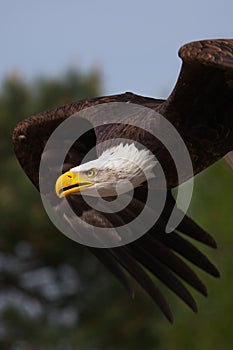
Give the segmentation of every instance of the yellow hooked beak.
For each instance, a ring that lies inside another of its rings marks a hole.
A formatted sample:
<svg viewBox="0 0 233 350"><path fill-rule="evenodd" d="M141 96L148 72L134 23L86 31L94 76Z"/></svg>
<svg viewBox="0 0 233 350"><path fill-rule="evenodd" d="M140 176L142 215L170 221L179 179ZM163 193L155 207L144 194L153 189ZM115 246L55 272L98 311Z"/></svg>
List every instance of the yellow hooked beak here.
<svg viewBox="0 0 233 350"><path fill-rule="evenodd" d="M81 173L75 173L71 171L68 171L60 176L57 180L56 183L55 188L57 196L60 198L79 192L84 189L95 184L95 182L93 182L87 181L87 179L85 175Z"/></svg>

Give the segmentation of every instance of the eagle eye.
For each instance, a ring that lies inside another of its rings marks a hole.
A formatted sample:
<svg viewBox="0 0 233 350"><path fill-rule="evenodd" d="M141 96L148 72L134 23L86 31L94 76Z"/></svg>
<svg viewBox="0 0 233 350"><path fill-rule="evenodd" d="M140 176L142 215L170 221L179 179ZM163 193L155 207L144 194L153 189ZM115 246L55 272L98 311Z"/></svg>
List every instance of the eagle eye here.
<svg viewBox="0 0 233 350"><path fill-rule="evenodd" d="M95 176L96 174L96 170L94 169L89 169L86 173L87 176L91 178Z"/></svg>

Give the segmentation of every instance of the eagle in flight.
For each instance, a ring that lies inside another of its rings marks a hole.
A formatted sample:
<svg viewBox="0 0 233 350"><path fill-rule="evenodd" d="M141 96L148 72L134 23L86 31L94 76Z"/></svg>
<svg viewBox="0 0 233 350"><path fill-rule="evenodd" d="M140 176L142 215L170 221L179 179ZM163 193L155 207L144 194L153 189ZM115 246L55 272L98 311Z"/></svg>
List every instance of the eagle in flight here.
<svg viewBox="0 0 233 350"><path fill-rule="evenodd" d="M224 157L228 163L232 166L233 134L233 40L229 39L195 41L181 47L179 54L183 62L178 80L167 101L140 96L127 92L123 94L100 97L73 103L35 115L19 123L15 128L13 134L13 143L16 156L21 166L36 188L40 191L40 163L43 158L50 165L43 174L45 183L44 193L52 198L52 203L58 214L72 228L78 217L84 222L78 235L88 234L85 224L117 231L119 227L132 221L141 213L145 205L150 190L156 198L161 191L159 179L156 175L156 163L160 164L166 180L166 193L164 206L158 218L145 234L129 243L113 247L100 248L89 246L88 248L119 280L132 296L134 292L129 276L133 277L157 304L168 320L172 322L173 316L165 297L156 284L156 278L161 281L190 307L193 311L197 312L197 305L187 286L190 285L202 294L207 296L207 289L189 263L190 262L214 277L220 276L218 270L208 258L195 245L195 240L214 248L216 244L213 238L184 213L182 219L170 234L165 234L167 224L174 208L180 212L170 190L180 184L174 160L163 143L148 131L155 124L156 131L160 131L162 117L166 119L177 131L188 150L194 175L205 169L218 160ZM50 149L45 149L47 142L56 129L71 116L82 111L82 123L87 124L88 128L67 150L61 167L57 165L59 156L69 142L69 133L64 133L60 144L55 143ZM90 108L120 103L140 106L141 115L133 113L122 122L113 123L103 119L101 125L95 125L95 113L89 114ZM130 182L133 187L133 196L126 207L116 212L101 211L90 206L83 196L95 197L97 192L104 198L106 208L116 196L116 184L121 183L119 197L126 197L129 189L125 184ZM143 174L148 170L151 180L154 164L150 155L156 156L155 171L155 186L148 189L148 182ZM64 215L64 205L67 201L72 209L72 215ZM155 122L150 112L145 118L142 107L159 115ZM135 119L141 119L141 127L135 126ZM94 153L83 162L86 155L94 148ZM186 173L182 181L188 179L193 174ZM131 140L131 143L123 143L122 139ZM174 142L171 134L170 143ZM56 181L49 181L52 176Z"/></svg>

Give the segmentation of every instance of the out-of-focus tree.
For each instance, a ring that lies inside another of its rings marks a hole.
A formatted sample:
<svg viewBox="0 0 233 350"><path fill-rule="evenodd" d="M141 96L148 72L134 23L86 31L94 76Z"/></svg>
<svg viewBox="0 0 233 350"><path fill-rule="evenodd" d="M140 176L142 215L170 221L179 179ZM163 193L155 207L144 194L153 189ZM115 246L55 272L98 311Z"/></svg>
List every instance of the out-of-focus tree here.
<svg viewBox="0 0 233 350"><path fill-rule="evenodd" d="M210 298L204 301L197 295L201 311L196 317L179 301L169 294L176 321L175 325L171 328L150 299L135 285L136 295L133 301L118 283L100 263L83 247L70 240L56 230L47 217L40 200L40 196L23 173L14 156L11 143L11 134L16 123L28 116L63 104L99 95L101 87L100 76L96 71L86 75L70 69L65 75L58 79L39 79L32 83L27 83L17 75L13 75L6 79L2 86L0 94L0 128L1 132L0 149L1 160L0 187L0 349L7 350L93 350L113 350L144 349L148 350L191 349L206 350L218 347L226 350L233 342L230 319L233 313L232 293L233 239L231 232L233 227L232 204L233 183L232 174L221 162L199 176L196 182L195 195L191 211L195 219L211 232L220 243L219 253L208 251L222 271L222 280L218 283L203 275L210 287ZM192 339L195 332L198 336L198 343Z"/></svg>

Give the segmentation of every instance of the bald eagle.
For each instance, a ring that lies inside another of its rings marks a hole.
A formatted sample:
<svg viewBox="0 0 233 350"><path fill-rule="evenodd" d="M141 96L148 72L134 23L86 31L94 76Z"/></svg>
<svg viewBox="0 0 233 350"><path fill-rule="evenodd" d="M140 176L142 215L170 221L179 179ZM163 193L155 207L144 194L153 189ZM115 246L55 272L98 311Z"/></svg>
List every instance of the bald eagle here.
<svg viewBox="0 0 233 350"><path fill-rule="evenodd" d="M53 173L55 180L51 187L49 182L45 192L53 197L53 203L61 217L65 218L70 228L78 217L83 219L83 229L86 223L99 227L117 229L137 217L144 207L148 192L148 185L146 180L151 179L156 172L156 166L160 164L165 175L167 188L164 208L156 221L146 234L131 243L114 247L103 248L87 247L119 280L131 295L135 294L128 275L132 275L155 302L171 323L173 319L172 313L164 296L156 284L152 274L161 281L187 304L193 311L197 312L197 304L184 282L207 296L207 289L196 273L185 260L195 265L215 277L219 277L219 272L213 264L189 238L215 248L216 244L213 238L186 215L171 234L165 234L166 226L172 211L177 206L170 190L180 184L173 159L162 142L147 131L154 123L153 114L147 117L133 113L127 117L123 124L119 122L112 123L104 119L102 125L95 125L95 113L89 114L90 108L113 103L123 103L127 105L135 105L149 109L168 121L178 132L187 147L192 163L193 173L197 174L224 156L231 164L231 152L233 148L233 40L206 40L185 44L178 52L183 61L181 71L175 87L166 101L136 95L128 92L119 95L100 97L66 105L52 110L35 115L19 123L15 128L13 135L13 141L15 153L23 169L34 185L39 189L39 174L41 158L47 159L53 165L44 173L45 183ZM61 143L44 152L45 145L55 130L73 114L82 111L82 123L88 124L88 130L68 148L61 170L56 168L58 156L69 140L69 135L64 133ZM90 206L83 198L82 193L94 198L97 192L105 199L107 208L116 195L116 185L120 181L119 197L127 196L130 182L134 190L132 199L125 208L114 213L102 212ZM64 216L64 200L68 201L73 214L69 216ZM151 189L156 197L161 190L159 182ZM96 146L97 151L83 162L86 154ZM161 120L159 116L156 122L156 131L161 129ZM138 117L142 121L141 128L133 124ZM183 181L193 174L185 174ZM122 139L132 140L124 144ZM138 148L138 141L143 147Z"/></svg>

